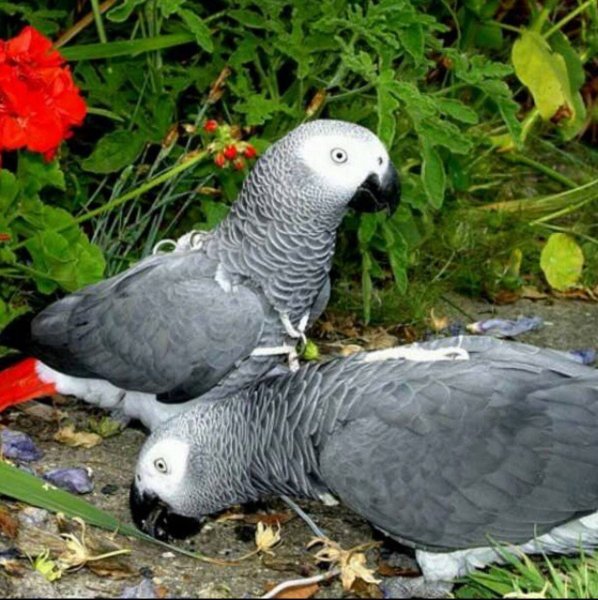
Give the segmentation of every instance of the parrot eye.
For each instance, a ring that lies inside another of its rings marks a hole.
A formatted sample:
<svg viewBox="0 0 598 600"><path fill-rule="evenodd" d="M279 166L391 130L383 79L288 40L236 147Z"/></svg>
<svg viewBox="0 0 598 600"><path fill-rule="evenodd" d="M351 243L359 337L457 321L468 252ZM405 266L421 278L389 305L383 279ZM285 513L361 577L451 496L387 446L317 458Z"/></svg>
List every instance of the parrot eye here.
<svg viewBox="0 0 598 600"><path fill-rule="evenodd" d="M166 463L164 459L160 458L159 458L154 461L154 466L159 473L165 474L168 472L168 468Z"/></svg>
<svg viewBox="0 0 598 600"><path fill-rule="evenodd" d="M347 162L348 158L347 152L344 150L340 148L334 148L331 152L331 156L332 160L338 164L341 164Z"/></svg>

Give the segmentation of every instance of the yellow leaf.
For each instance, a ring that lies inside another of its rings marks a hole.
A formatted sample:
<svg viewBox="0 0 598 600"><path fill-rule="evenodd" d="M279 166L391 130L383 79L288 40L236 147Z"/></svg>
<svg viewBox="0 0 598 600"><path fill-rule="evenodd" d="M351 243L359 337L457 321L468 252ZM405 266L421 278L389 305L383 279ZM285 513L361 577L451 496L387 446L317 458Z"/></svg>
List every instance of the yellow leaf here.
<svg viewBox="0 0 598 600"><path fill-rule="evenodd" d="M528 87L534 99L535 104L540 114L544 120L549 120L558 115L564 115L568 119L575 119L575 104L572 97L569 77L565 60L560 54L552 52L551 48L541 35L532 31L524 31L519 39L515 41L512 51L512 60L516 74L522 83Z"/></svg>
<svg viewBox="0 0 598 600"><path fill-rule="evenodd" d="M91 448L98 445L102 442L102 437L94 433L79 432L75 432L74 425L67 425L59 430L55 435L54 438L57 442L64 444L71 447L76 447Z"/></svg>
<svg viewBox="0 0 598 600"><path fill-rule="evenodd" d="M52 582L61 578L63 572L54 560L50 558L49 550L46 550L39 555L32 561L34 569L40 573L47 581Z"/></svg>
<svg viewBox="0 0 598 600"><path fill-rule="evenodd" d="M564 291L572 287L577 284L581 275L584 262L584 256L582 250L572 237L563 233L555 233L550 236L542 251L540 259L540 265L548 282L553 289L560 291Z"/></svg>

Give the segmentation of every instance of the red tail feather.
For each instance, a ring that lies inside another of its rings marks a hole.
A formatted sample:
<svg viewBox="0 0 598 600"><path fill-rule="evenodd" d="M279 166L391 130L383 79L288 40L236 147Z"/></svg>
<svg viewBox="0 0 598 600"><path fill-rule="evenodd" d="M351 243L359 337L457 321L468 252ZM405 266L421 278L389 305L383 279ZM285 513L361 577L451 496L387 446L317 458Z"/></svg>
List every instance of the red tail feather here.
<svg viewBox="0 0 598 600"><path fill-rule="evenodd" d="M56 393L56 386L51 382L45 382L38 376L36 368L37 360L33 358L28 358L1 372L0 373L0 412L9 407L32 399L49 395Z"/></svg>

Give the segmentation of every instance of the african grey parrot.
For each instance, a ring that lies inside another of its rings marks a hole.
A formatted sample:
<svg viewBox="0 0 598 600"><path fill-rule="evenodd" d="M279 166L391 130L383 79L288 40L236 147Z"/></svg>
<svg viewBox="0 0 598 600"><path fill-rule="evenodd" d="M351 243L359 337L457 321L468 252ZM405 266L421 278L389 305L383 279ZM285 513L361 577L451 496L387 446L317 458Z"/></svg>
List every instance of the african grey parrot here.
<svg viewBox="0 0 598 600"><path fill-rule="evenodd" d="M218 399L265 374L282 360L281 353L290 352L307 325L315 320L326 306L330 289L329 276L337 229L349 206L365 212L396 207L399 192L397 174L381 141L366 128L342 121L320 120L301 125L269 148L254 166L227 218L194 249L146 258L124 273L70 295L54 303L35 316L15 321L0 335L0 343L33 356L0 373L0 409L36 397L57 392L74 395L105 408L117 408L127 416L141 420L150 428L181 410L181 403L198 397Z"/></svg>
<svg viewBox="0 0 598 600"><path fill-rule="evenodd" d="M491 542L515 544L528 552L572 553L598 546L598 370L577 363L565 353L484 337L460 337L370 353L303 366L296 372L267 379L216 404L195 407L152 432L140 454L131 491L131 511L136 524L153 535L164 536L182 525L192 531L192 521L235 504L277 494L316 499L330 493L388 535L414 548L426 582L448 581L500 558Z"/></svg>

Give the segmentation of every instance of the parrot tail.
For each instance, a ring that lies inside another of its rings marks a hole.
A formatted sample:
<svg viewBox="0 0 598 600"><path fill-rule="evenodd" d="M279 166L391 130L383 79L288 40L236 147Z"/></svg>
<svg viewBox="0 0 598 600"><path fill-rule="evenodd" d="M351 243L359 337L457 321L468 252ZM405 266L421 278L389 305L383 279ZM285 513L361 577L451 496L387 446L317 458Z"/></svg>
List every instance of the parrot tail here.
<svg viewBox="0 0 598 600"><path fill-rule="evenodd" d="M33 358L27 358L8 368L0 372L0 412L11 406L37 398L53 394L57 391L54 383L47 381L43 381L39 376L36 367L39 361Z"/></svg>

